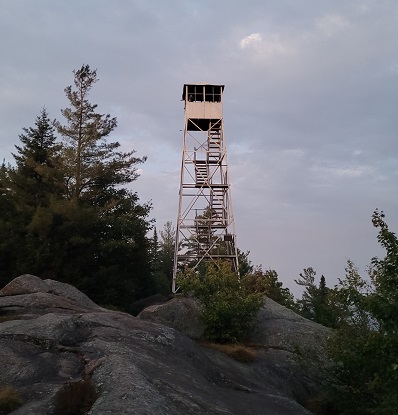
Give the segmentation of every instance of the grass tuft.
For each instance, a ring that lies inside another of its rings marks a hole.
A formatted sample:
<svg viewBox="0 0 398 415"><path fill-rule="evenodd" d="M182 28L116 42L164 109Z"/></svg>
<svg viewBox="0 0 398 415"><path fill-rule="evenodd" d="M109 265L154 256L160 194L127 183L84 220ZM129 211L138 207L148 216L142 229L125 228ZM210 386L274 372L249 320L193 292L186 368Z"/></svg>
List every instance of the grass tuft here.
<svg viewBox="0 0 398 415"><path fill-rule="evenodd" d="M7 315L0 315L0 323L8 321L17 320L23 319L23 316L19 315L11 314Z"/></svg>
<svg viewBox="0 0 398 415"><path fill-rule="evenodd" d="M22 400L18 392L14 387L7 385L0 385L0 415L4 415L8 414L16 409L22 405Z"/></svg>
<svg viewBox="0 0 398 415"><path fill-rule="evenodd" d="M83 380L64 385L56 394L55 399L55 408L54 415L83 415L87 413L97 399L97 395L94 384L89 380Z"/></svg>
<svg viewBox="0 0 398 415"><path fill-rule="evenodd" d="M206 342L202 345L210 349L216 350L239 362L244 363L249 363L253 362L256 358L256 354L254 348L254 347L249 346L241 344L222 344Z"/></svg>

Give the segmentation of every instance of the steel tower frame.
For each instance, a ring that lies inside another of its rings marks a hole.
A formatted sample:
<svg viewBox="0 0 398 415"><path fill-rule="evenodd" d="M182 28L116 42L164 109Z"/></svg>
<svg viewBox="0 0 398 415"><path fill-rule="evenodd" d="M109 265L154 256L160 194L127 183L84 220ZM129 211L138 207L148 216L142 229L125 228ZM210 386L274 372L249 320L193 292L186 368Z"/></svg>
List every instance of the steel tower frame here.
<svg viewBox="0 0 398 415"><path fill-rule="evenodd" d="M172 291L177 292L176 279L177 272L186 266L200 271L201 265L209 261L230 260L234 270L238 272L238 257L234 219L232 205L226 145L225 141L223 123L222 95L224 90L224 85L197 83L184 85L182 99L185 104L185 122L179 196L179 201L176 234Z"/></svg>

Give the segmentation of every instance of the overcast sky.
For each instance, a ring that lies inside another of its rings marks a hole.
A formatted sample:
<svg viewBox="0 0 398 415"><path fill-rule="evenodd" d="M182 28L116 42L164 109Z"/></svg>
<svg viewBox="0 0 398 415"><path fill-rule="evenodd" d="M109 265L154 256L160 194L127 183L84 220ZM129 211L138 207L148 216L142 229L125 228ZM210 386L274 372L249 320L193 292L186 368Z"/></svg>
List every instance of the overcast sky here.
<svg viewBox="0 0 398 415"><path fill-rule="evenodd" d="M73 70L87 64L97 69L99 78L90 99L99 105L99 111L118 117L118 127L110 138L121 143L124 150L136 149L138 156L148 155L140 177L133 185L143 202L151 200L154 207L152 214L159 230L169 220L176 224L184 119L184 110L181 96L184 83L206 82L224 84L224 123L238 244L243 251L250 250L252 263L276 270L286 286L296 292L294 280L304 268L311 266L332 285L343 276L347 259L353 260L363 274L373 255L384 255L377 242L377 232L371 225L371 215L375 207L385 211L391 230L398 231L398 2L394 0L195 0L2 0L0 15L0 158L12 163L11 153L23 128L32 126L42 107L46 107L51 118L62 119L60 110L68 105L63 89L73 82Z"/></svg>

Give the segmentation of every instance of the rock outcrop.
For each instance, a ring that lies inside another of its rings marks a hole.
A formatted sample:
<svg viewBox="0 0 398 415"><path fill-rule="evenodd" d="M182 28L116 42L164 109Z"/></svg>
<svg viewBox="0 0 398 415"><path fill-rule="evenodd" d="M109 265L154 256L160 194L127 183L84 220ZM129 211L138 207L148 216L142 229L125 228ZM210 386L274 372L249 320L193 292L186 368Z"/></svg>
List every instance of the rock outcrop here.
<svg viewBox="0 0 398 415"><path fill-rule="evenodd" d="M311 354L311 359L325 359L324 348L326 340L331 333L330 329L304 318L269 298L266 297L264 305L257 314L254 329L248 336L247 341L256 351L256 360L251 366L251 373L289 396L293 396L301 402L305 402L318 392L320 386L317 380L318 375L312 362L305 362L309 350ZM196 300L191 298L177 297L167 303L148 307L139 314L139 318L163 324L182 332L193 339L199 339L203 334L203 325L199 319L200 307ZM206 351L212 360L217 360L220 365L224 364L221 358L211 351Z"/></svg>
<svg viewBox="0 0 398 415"><path fill-rule="evenodd" d="M0 291L0 383L7 383L19 390L23 400L23 406L14 411L12 415L53 415L55 393L66 383L90 376L99 396L90 411L90 415L115 414L201 415L218 414L252 415L256 414L283 415L310 414L294 400L292 389L293 383L289 377L295 376L270 357L268 348L260 349L257 361L247 364L239 363L218 352L201 348L197 343L173 328L140 319L124 313L106 310L96 305L83 294L69 285L28 275L24 275L14 280Z"/></svg>
<svg viewBox="0 0 398 415"><path fill-rule="evenodd" d="M150 321L171 327L193 339L198 339L202 338L204 331L204 325L200 318L200 312L201 308L199 302L191 298L180 297L174 298L163 304L152 305L144 309L138 316L140 318L144 320Z"/></svg>

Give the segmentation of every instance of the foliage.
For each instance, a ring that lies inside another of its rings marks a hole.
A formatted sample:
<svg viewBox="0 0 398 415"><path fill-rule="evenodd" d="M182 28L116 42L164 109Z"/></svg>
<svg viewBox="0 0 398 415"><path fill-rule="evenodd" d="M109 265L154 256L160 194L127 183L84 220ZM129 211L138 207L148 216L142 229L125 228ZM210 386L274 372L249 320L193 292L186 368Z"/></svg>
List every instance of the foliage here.
<svg viewBox="0 0 398 415"><path fill-rule="evenodd" d="M55 395L55 406L54 415L83 415L87 413L97 399L97 394L94 386L90 379L69 383L63 386Z"/></svg>
<svg viewBox="0 0 398 415"><path fill-rule="evenodd" d="M137 178L137 165L147 159L134 157L134 151L126 153L119 151L120 143L108 142L107 138L116 126L116 119L97 112L97 105L89 102L89 93L98 80L96 71L84 64L79 70L74 71L74 85L65 89L70 106L62 111L66 124L55 121L56 130L62 137L58 142L45 109L37 116L35 127L23 129L20 146L16 146L15 167L2 165L0 172L0 206L2 213L0 220L0 283L5 284L11 279L23 273L31 273L43 278L51 278L73 284L98 303L109 304L127 310L133 300L155 293L150 261L150 242L146 235L152 226L148 216L151 208L150 204L141 204L137 194L125 187Z"/></svg>
<svg viewBox="0 0 398 415"><path fill-rule="evenodd" d="M245 278L241 280L236 272L232 272L230 262L224 261L208 264L204 277L199 276L193 269L187 269L177 276L177 283L186 295L192 295L200 300L203 306L203 310L201 316L205 325L205 337L210 340L222 343L233 343L242 340L253 325L255 315L262 305L264 300L264 296L262 292L253 291L248 282Z"/></svg>
<svg viewBox="0 0 398 415"><path fill-rule="evenodd" d="M17 390L13 387L9 385L0 385L0 415L5 415L15 410L22 405L22 400Z"/></svg>
<svg viewBox="0 0 398 415"><path fill-rule="evenodd" d="M167 221L160 233L160 241L155 227L151 247L152 266L154 277L154 281L157 288L157 292L166 295L170 294L173 275L174 256L175 244L175 230L171 221Z"/></svg>
<svg viewBox="0 0 398 415"><path fill-rule="evenodd" d="M302 316L325 326L333 328L337 326L340 312L336 307L336 298L334 294L334 291L327 287L325 277L322 275L318 286L315 282L316 272L312 267L310 267L303 270L303 273L299 273L299 279L295 280L296 284L304 287L304 291L301 299L296 301L296 309Z"/></svg>
<svg viewBox="0 0 398 415"><path fill-rule="evenodd" d="M294 308L294 298L289 289L285 287L283 287L283 283L278 280L278 273L274 270L270 270L263 271L261 266L255 268L254 273L247 275L244 279L254 292L263 292L266 296L270 298L276 302L286 307L290 308Z"/></svg>
<svg viewBox="0 0 398 415"><path fill-rule="evenodd" d="M330 393L331 400L335 402L341 414L360 415L395 415L398 405L398 259L398 240L395 234L390 231L384 220L384 214L376 210L372 216L373 225L379 229L378 240L386 250L386 256L382 259L373 258L370 270L371 284L361 278L351 261L347 266L345 279L341 281L335 289L336 297L342 306L341 324L329 343L329 354L332 364L329 379L332 385Z"/></svg>
<svg viewBox="0 0 398 415"><path fill-rule="evenodd" d="M170 284L171 287L171 283L173 275L174 252L175 250L175 235L176 233L171 221L168 221L164 226L163 230L160 231L159 254L159 263L162 270Z"/></svg>
<svg viewBox="0 0 398 415"><path fill-rule="evenodd" d="M87 196L96 199L99 190L104 191L134 181L137 177L136 165L145 161L146 158L136 158L133 151L126 153L116 151L121 145L117 142L108 143L105 139L117 126L116 118L95 112L97 105L91 103L88 99L90 91L98 80L96 69L92 70L88 65L84 65L78 70L74 71L74 89L71 85L65 88L65 92L71 106L61 111L66 121L66 125L62 125L59 121L54 122L57 130L63 138L64 142L62 149L63 171L65 175L65 190L68 198L78 198Z"/></svg>
<svg viewBox="0 0 398 415"><path fill-rule="evenodd" d="M10 185L13 192L21 198L18 205L21 209L24 203L32 207L47 205L48 201L48 195L59 191L60 181L62 178L59 173L59 153L61 146L57 143L54 128L50 121L46 108L42 108L40 115L36 118L35 127L23 128L23 133L19 135L20 140L23 146L16 145L17 154L13 154L17 168L15 169L9 169L10 181Z"/></svg>
<svg viewBox="0 0 398 415"><path fill-rule="evenodd" d="M16 163L16 167L2 165L0 175L0 209L2 213L0 220L0 258L2 266L0 270L0 282L4 285L12 278L17 276L20 272L20 259L29 257L25 249L27 239L29 222L38 209L48 206L50 197L57 189L57 179L59 175L57 168L57 152L60 148L55 143L54 130L51 125L45 108L43 108L35 123L35 127L25 128L19 137L24 146L16 146L17 152L14 156Z"/></svg>
<svg viewBox="0 0 398 415"><path fill-rule="evenodd" d="M222 258L228 256L234 256L238 253L235 249L234 243L229 239L215 226L220 220L219 213L210 205L202 209L197 209L193 224L195 225L190 231L190 236L181 241L178 248L180 252L184 252L184 261L179 261L178 266L179 272L185 267L190 267L195 268L202 276L206 271L206 261L201 260L205 257ZM242 271L245 272L245 266L250 268L250 264L242 262ZM245 254L243 254L242 260L246 262Z"/></svg>
<svg viewBox="0 0 398 415"><path fill-rule="evenodd" d="M249 258L250 251L243 252L238 247L237 251L238 255L239 273L241 277L243 277L249 274L253 273L254 267L252 263Z"/></svg>

